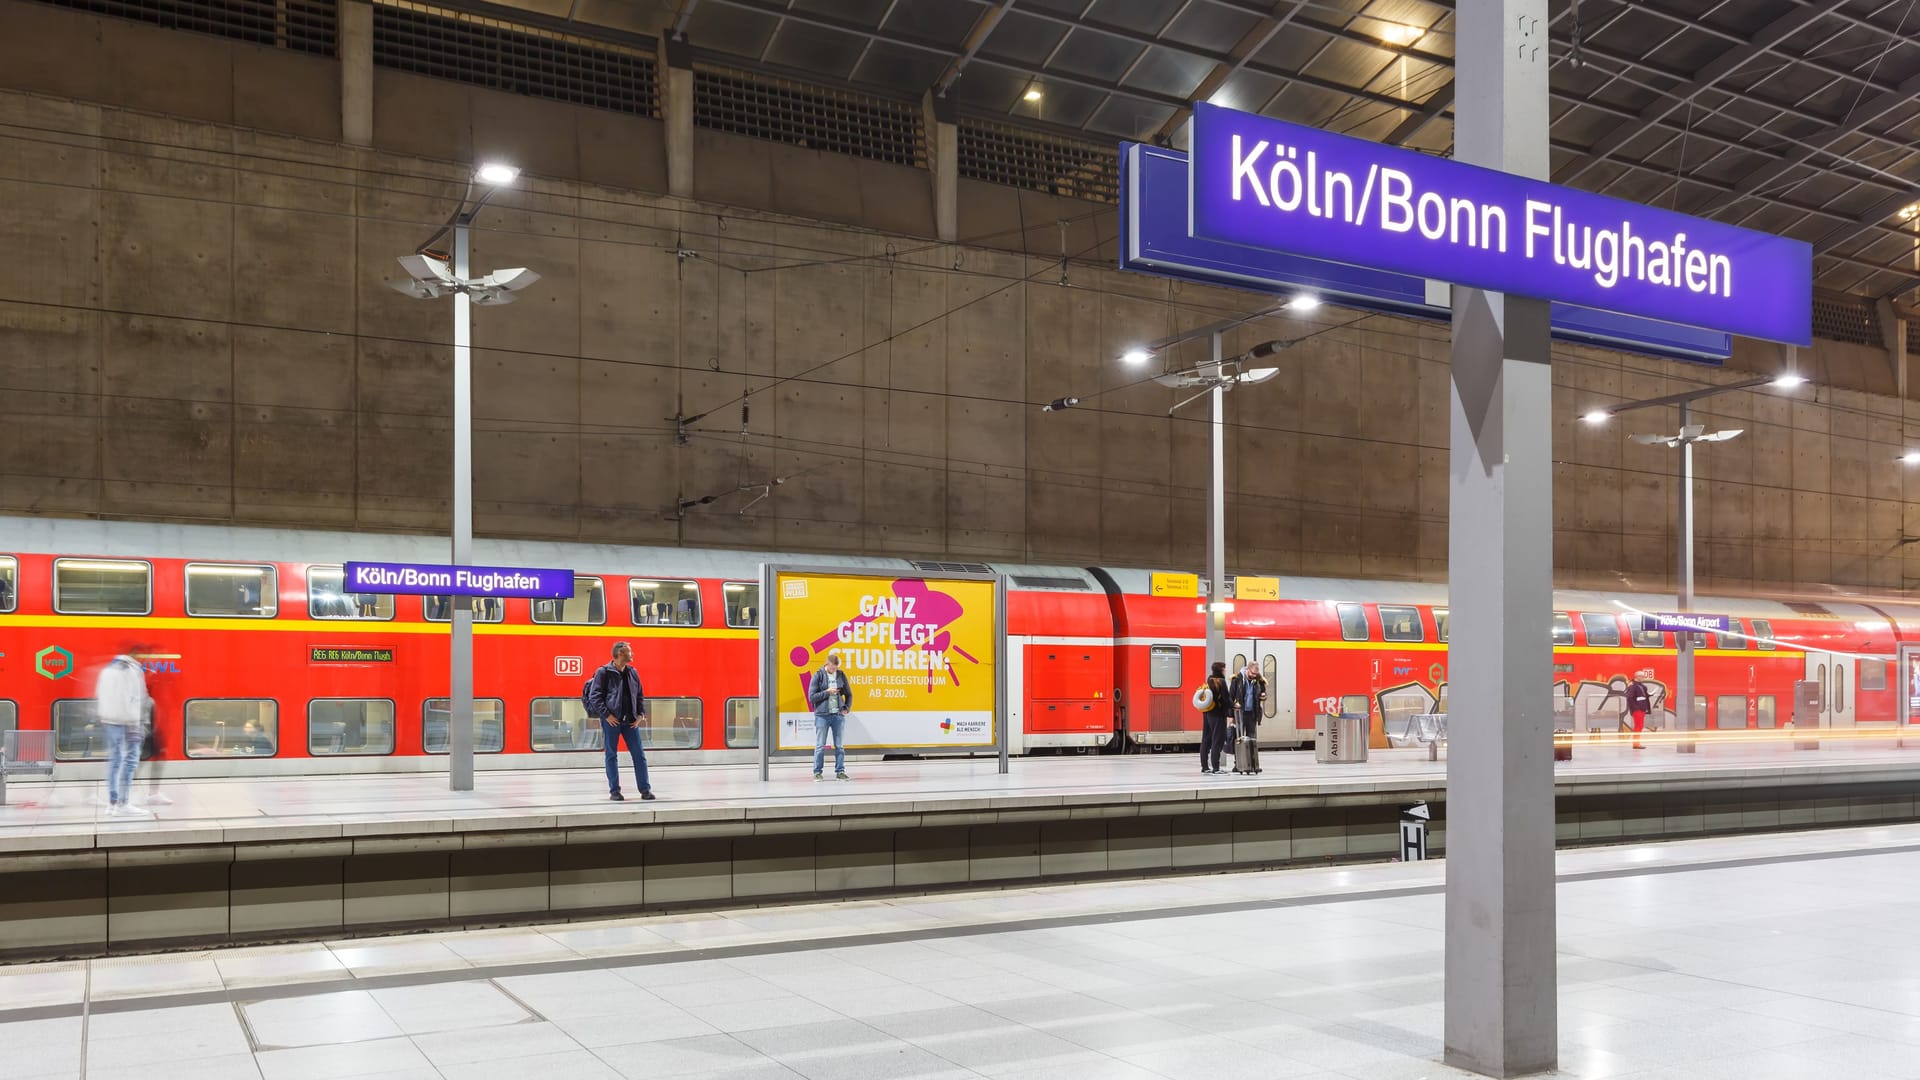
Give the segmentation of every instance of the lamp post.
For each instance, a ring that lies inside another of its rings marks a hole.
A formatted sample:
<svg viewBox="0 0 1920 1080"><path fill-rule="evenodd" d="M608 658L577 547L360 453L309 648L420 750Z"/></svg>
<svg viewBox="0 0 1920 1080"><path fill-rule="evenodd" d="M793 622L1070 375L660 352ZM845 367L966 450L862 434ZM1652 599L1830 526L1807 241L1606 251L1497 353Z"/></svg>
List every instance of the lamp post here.
<svg viewBox="0 0 1920 1080"><path fill-rule="evenodd" d="M479 166L449 221L412 254L398 259L410 278L387 282L393 289L420 300L452 295L454 301L453 378L454 383L451 560L454 565L472 564L472 429L470 311L472 305L496 306L514 302L517 292L540 279L536 272L523 268L504 269L477 279L469 275L469 228L480 210L501 187L511 185L518 177L518 169L495 162ZM470 791L474 788L473 621L472 597L452 597L448 725L449 785L452 791ZM429 249L451 230L454 242L451 261ZM474 200L475 187L482 189Z"/></svg>
<svg viewBox="0 0 1920 1080"><path fill-rule="evenodd" d="M1204 395L1210 399L1210 459L1206 539L1208 590L1202 609L1206 619L1206 650L1208 666L1226 657L1225 615L1233 608L1225 595L1224 394L1236 386L1261 382L1278 374L1278 367L1254 365L1292 345L1290 341L1268 341L1232 358L1223 357L1223 335L1227 331L1252 320L1277 313L1282 308L1302 313L1321 306L1318 298L1303 293L1274 308L1226 319L1124 351L1121 363L1139 368L1170 347L1206 336L1209 342L1209 359L1195 367L1151 376L1152 380L1171 389L1193 389L1199 392L1171 406L1168 416ZM1042 411L1059 411L1079 405L1080 397L1062 397L1044 406Z"/></svg>
<svg viewBox="0 0 1920 1080"><path fill-rule="evenodd" d="M1619 414L1645 408L1673 405L1679 409L1679 429L1675 435L1631 435L1631 439L1644 445L1664 446L1680 450L1677 535L1677 599L1680 614L1691 614L1694 600L1694 541L1693 448L1696 443L1727 441L1743 433L1741 428L1707 433L1703 426L1691 423L1691 406L1695 401L1722 394L1768 386L1783 389L1795 389L1808 381L1800 375L1789 373L1776 376L1759 376L1737 382L1593 409L1582 417L1589 423L1599 424ZM1676 731L1691 732L1696 729L1693 631L1677 631L1676 685L1674 714ZM1678 752L1692 753L1697 745L1689 738L1683 737L1676 743Z"/></svg>

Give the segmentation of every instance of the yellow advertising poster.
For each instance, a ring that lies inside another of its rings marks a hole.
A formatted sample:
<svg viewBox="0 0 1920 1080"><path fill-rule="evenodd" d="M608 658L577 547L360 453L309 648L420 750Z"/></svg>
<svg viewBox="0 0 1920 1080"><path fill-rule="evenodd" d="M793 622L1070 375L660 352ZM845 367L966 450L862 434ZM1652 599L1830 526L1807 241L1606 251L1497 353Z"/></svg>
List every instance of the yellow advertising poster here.
<svg viewBox="0 0 1920 1080"><path fill-rule="evenodd" d="M814 744L814 714L808 698L812 679L829 655L837 655L851 694L844 729L848 748L975 748L996 746L995 710L997 697L996 586L992 580L902 578L779 570L774 578L776 749L811 750Z"/></svg>
<svg viewBox="0 0 1920 1080"><path fill-rule="evenodd" d="M1197 598L1199 594L1199 575L1180 573L1151 573L1150 578L1150 592L1152 596L1183 598Z"/></svg>
<svg viewBox="0 0 1920 1080"><path fill-rule="evenodd" d="M1280 600L1280 586L1279 579L1275 577L1258 577L1238 576L1235 582L1235 598L1245 600Z"/></svg>

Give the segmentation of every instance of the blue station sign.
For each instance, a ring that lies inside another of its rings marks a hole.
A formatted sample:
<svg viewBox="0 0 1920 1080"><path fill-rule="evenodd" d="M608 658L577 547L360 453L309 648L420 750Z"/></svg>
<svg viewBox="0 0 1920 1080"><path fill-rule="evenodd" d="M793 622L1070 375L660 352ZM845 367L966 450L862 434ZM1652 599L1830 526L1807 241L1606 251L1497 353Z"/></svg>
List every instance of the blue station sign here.
<svg viewBox="0 0 1920 1080"><path fill-rule="evenodd" d="M344 592L368 593L533 598L541 599L572 598L576 588L572 570L374 562L347 562L344 567Z"/></svg>
<svg viewBox="0 0 1920 1080"><path fill-rule="evenodd" d="M1811 345L1811 247L1807 243L1203 103L1195 105L1190 159L1190 233L1198 238L1277 251L1803 346Z"/></svg>
<svg viewBox="0 0 1920 1080"><path fill-rule="evenodd" d="M1366 267L1196 238L1189 234L1189 162L1185 152L1140 144L1122 143L1121 240L1119 265L1124 269L1201 283L1266 292L1304 290L1347 306L1443 321L1451 317L1450 287L1446 283ZM1557 303L1549 305L1551 329L1554 339L1701 363L1720 364L1732 353L1727 333Z"/></svg>

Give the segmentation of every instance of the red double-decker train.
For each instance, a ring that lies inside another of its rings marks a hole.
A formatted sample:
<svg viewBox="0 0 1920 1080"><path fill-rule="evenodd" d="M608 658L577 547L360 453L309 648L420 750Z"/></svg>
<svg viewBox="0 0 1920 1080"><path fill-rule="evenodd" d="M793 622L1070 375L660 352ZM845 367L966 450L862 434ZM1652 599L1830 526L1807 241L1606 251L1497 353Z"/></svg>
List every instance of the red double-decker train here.
<svg viewBox="0 0 1920 1080"><path fill-rule="evenodd" d="M84 762L104 756L104 738L92 715L93 672L115 653L130 652L145 662L164 757L182 762L170 775L428 770L447 749L448 599L349 592L342 564L351 561L437 562L445 542L422 537L0 517L0 728L53 730L58 759ZM481 540L476 562L573 568L576 592L569 600L475 600L476 744L484 768L598 764L599 731L578 702L581 683L618 639L631 641L653 707L643 737L659 763L753 760L758 755L760 569L773 553ZM1195 599L1154 595L1146 570L991 564L1008 582L1008 733L1015 754L1167 749L1197 744L1200 723L1188 700L1204 676L1204 629ZM1414 715L1447 711L1447 604L1441 585L1284 577L1279 600L1239 600L1228 617L1229 663L1258 662L1272 686L1262 743L1311 743L1317 714L1365 713L1375 745L1405 742ZM1920 608L1895 602L1706 600L1699 607L1731 618L1728 632L1697 636L1697 709L1711 737L1754 737L1791 719L1795 683L1817 682L1823 727L1866 730L1899 722L1902 695L1920 690L1901 648L1920 641ZM1675 678L1675 635L1640 629L1640 613L1671 607L1672 597L1560 591L1553 612L1554 690L1563 725L1579 734L1620 730L1624 684L1637 674L1663 695ZM909 577L951 570L952 563L804 556L792 561Z"/></svg>

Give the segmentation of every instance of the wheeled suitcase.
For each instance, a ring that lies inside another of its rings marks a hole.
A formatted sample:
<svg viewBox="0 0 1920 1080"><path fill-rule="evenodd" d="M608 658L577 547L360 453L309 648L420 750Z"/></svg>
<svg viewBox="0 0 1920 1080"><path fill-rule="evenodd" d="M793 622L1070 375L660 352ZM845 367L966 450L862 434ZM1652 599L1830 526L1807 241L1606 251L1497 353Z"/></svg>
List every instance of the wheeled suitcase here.
<svg viewBox="0 0 1920 1080"><path fill-rule="evenodd" d="M1261 771L1260 767L1257 740L1249 736L1242 736L1234 743L1234 765L1233 772L1237 774L1257 774Z"/></svg>

